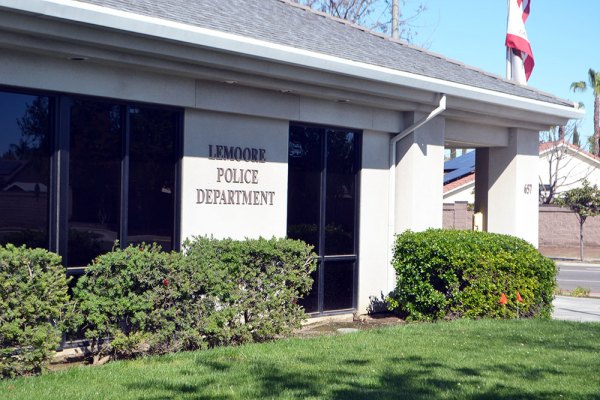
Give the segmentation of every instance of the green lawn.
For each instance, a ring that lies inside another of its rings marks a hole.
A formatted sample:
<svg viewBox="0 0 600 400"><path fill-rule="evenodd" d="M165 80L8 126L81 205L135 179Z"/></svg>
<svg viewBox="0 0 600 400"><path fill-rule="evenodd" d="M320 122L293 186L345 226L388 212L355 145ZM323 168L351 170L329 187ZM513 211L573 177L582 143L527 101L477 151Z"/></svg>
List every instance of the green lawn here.
<svg viewBox="0 0 600 400"><path fill-rule="evenodd" d="M600 399L600 324L586 324L555 321L465 321L431 324L411 324L332 337L282 340L278 342L112 363L99 367L79 367L41 376L0 382L0 399L223 399L280 398L299 399L590 399Z"/></svg>

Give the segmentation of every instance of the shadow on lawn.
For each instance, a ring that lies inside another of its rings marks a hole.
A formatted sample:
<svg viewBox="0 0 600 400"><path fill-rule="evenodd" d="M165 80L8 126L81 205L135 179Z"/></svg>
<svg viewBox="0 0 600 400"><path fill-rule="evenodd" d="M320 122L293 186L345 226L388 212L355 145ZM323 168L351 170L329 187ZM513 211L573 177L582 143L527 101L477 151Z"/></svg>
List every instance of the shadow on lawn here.
<svg viewBox="0 0 600 400"><path fill-rule="evenodd" d="M505 330L491 332L487 331L488 335L479 335L480 340L490 340L497 344L501 344L508 348L518 345L529 347L534 347L551 351L577 351L589 353L598 351L597 343L593 340L588 339L598 335L598 324L594 323L574 324L570 321L540 320L535 321L537 328L525 326L523 333L520 321L506 321ZM470 334L469 330L464 331L458 330L444 333L449 338L457 337L459 340L462 336ZM557 328L562 324L572 327L569 329ZM526 325L528 320L522 320Z"/></svg>
<svg viewBox="0 0 600 400"><path fill-rule="evenodd" d="M463 367L454 360L410 354L404 356L390 348L383 357L370 351L350 353L344 356L331 349L309 348L290 350L289 361L279 359L269 360L259 357L248 359L244 353L234 348L224 350L216 354L198 357L195 364L187 364L178 371L184 383L176 384L166 378L137 382L128 386L131 391L158 393L153 397L138 397L147 400L174 398L208 399L263 398L315 398L348 400L357 399L390 399L457 398L471 400L545 399L574 398L585 400L598 399L597 395L584 389L574 394L568 389L550 389L543 383L562 378L561 366L550 364L544 365L521 364L520 359L527 357L525 351L532 349L549 352L571 350L597 352L597 347L582 338L592 337L598 333L597 327L581 325L574 336L568 331L542 327L538 333L521 334L519 325L506 325L506 330L492 330L476 336L474 342L467 342L466 348L476 343L493 342L506 349L517 346L524 351L511 354L515 360L496 361L484 359L475 366ZM458 340L471 332L459 326L456 330L444 333L450 343L466 343ZM335 355L330 364L324 364L329 350Z"/></svg>
<svg viewBox="0 0 600 400"><path fill-rule="evenodd" d="M146 400L174 398L212 399L255 398L319 398L347 400L356 399L390 399L456 398L477 400L494 399L545 399L572 398L572 393L557 391L534 391L530 388L517 388L509 384L516 378L523 382L540 380L550 375L559 374L554 368L530 368L526 369L488 364L477 370L469 368L453 368L442 361L432 361L416 356L403 358L390 357L385 360L383 369L372 360L353 357L338 364L323 368L322 364L318 369L288 367L263 361L248 361L250 368L245 369L239 382L229 381L237 375L230 373L239 360L203 360L198 362L198 369L185 369L180 372L189 377L194 384L173 384L166 381L154 380L130 385L128 389L150 391L157 393L156 397L139 397ZM506 383L489 388L489 381L484 376L503 376ZM232 394L214 395L215 388L233 386ZM209 378L204 375L208 369L217 374ZM591 400L597 397L581 395L577 398ZM310 364L312 357L308 357L300 362ZM235 387L250 381L247 388ZM386 372L373 372L376 367ZM405 364L400 368L396 368L399 362ZM445 375L452 378L439 378Z"/></svg>

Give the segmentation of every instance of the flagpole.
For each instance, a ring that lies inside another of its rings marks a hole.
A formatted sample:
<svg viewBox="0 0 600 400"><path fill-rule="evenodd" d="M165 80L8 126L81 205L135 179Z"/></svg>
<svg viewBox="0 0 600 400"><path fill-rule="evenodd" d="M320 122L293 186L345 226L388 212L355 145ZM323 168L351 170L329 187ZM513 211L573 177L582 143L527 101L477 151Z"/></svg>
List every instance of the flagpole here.
<svg viewBox="0 0 600 400"><path fill-rule="evenodd" d="M529 77L534 66L533 54L525 28L525 23L528 18L530 11L530 4L531 0L507 0L508 8L507 31L505 44L507 48L507 59L506 63L507 69L506 73L507 79L519 84L526 85Z"/></svg>
<svg viewBox="0 0 600 400"><path fill-rule="evenodd" d="M512 72L511 53L511 49L507 47L506 50L506 79L508 80L512 80Z"/></svg>
<svg viewBox="0 0 600 400"><path fill-rule="evenodd" d="M393 0L392 5L392 36L395 40L399 38L399 4L398 0Z"/></svg>
<svg viewBox="0 0 600 400"><path fill-rule="evenodd" d="M506 79L510 81L512 80L512 49L505 44L506 48ZM506 0L506 30L508 33L508 22L510 18L510 0Z"/></svg>
<svg viewBox="0 0 600 400"><path fill-rule="evenodd" d="M506 47L506 79L508 80L512 80L512 72L511 53L511 49L505 45ZM510 0L507 0L507 32L508 30L509 19L510 11Z"/></svg>

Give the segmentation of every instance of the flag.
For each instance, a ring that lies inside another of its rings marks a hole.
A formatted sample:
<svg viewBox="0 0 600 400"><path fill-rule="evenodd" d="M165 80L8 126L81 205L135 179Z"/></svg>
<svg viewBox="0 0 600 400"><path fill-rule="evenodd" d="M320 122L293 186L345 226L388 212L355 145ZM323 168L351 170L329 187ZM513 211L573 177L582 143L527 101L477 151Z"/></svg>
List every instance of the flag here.
<svg viewBox="0 0 600 400"><path fill-rule="evenodd" d="M516 300L521 303L523 303L523 300L519 292L517 290L516 295Z"/></svg>
<svg viewBox="0 0 600 400"><path fill-rule="evenodd" d="M525 28L525 24L530 12L530 0L509 0L508 21L507 32L505 46L512 50L513 55L521 58L523 62L526 79L528 80L532 72L534 65L534 59L532 51Z"/></svg>
<svg viewBox="0 0 600 400"><path fill-rule="evenodd" d="M502 292L501 294L500 301L499 301L501 305L506 305L508 302L508 300L505 294Z"/></svg>

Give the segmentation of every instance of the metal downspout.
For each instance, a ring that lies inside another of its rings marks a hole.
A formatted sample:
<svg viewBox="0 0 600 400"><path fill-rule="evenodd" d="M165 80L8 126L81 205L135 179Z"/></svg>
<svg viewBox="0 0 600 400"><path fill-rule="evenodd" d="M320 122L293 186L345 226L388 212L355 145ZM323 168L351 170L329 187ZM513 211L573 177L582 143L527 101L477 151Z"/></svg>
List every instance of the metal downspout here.
<svg viewBox="0 0 600 400"><path fill-rule="evenodd" d="M394 241L395 214L396 180L395 174L396 168L396 144L417 129L421 127L446 110L447 101L446 94L441 94L441 98L438 106L425 117L397 134L390 140L389 155L390 164L389 179L389 213L388 228L390 263L391 264ZM395 275L390 275L388 278L388 290L393 290L392 283L395 279ZM389 274L393 274L393 270L391 269Z"/></svg>

